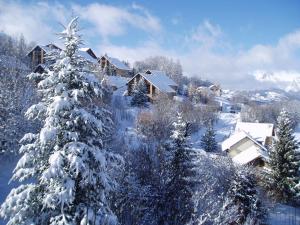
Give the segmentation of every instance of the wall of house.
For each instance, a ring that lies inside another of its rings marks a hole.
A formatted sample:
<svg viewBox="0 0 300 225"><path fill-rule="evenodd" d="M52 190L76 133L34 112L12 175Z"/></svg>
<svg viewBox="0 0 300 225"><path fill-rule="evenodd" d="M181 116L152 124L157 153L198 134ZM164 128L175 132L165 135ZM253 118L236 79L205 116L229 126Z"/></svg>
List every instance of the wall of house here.
<svg viewBox="0 0 300 225"><path fill-rule="evenodd" d="M258 158L254 160L250 163L251 166L256 167L267 167L268 166L265 161L261 158Z"/></svg>
<svg viewBox="0 0 300 225"><path fill-rule="evenodd" d="M31 59L31 67L34 68L38 65L41 64L43 64L45 61L45 54L44 50L43 50L40 48L35 48L37 49L33 50L29 56Z"/></svg>
<svg viewBox="0 0 300 225"><path fill-rule="evenodd" d="M273 143L273 137L266 137L265 144L267 146L271 146Z"/></svg>

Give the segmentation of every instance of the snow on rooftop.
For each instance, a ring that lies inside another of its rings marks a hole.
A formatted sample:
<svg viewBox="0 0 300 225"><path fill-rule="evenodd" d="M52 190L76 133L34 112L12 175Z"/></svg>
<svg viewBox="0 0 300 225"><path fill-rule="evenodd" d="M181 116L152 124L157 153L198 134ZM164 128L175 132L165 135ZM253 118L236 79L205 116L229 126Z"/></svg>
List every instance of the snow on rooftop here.
<svg viewBox="0 0 300 225"><path fill-rule="evenodd" d="M82 48L79 49L83 51L87 51L91 48L86 47L82 47Z"/></svg>
<svg viewBox="0 0 300 225"><path fill-rule="evenodd" d="M257 158L262 157L261 151L257 145L252 145L252 146L245 150L240 153L232 158L232 160L236 163L243 165L249 163Z"/></svg>
<svg viewBox="0 0 300 225"><path fill-rule="evenodd" d="M123 70L125 70L130 71L131 69L124 63L119 60L119 59L107 56L108 55L103 56L113 65L117 68Z"/></svg>
<svg viewBox="0 0 300 225"><path fill-rule="evenodd" d="M90 62L97 64L98 63L97 59L96 59L89 54L88 52L89 48L81 48L78 50L78 54L82 57Z"/></svg>
<svg viewBox="0 0 300 225"><path fill-rule="evenodd" d="M241 122L237 122L236 126L235 131L238 132L244 131L245 132L255 139L261 141L263 141L267 138L265 137L269 137L273 136L273 133L274 125L270 123L253 123Z"/></svg>
<svg viewBox="0 0 300 225"><path fill-rule="evenodd" d="M248 136L247 135L245 132L237 132L239 133L235 133L232 135L222 143L222 151L224 151L230 149L233 145L237 143Z"/></svg>
<svg viewBox="0 0 300 225"><path fill-rule="evenodd" d="M151 70L144 73L140 73L141 77L142 76L151 83L159 89L160 91L168 93L173 93L177 91L170 86L179 86L170 78L162 71Z"/></svg>
<svg viewBox="0 0 300 225"><path fill-rule="evenodd" d="M47 53L49 53L49 52L54 50L58 51L62 50L60 48L53 44L50 44L46 45L37 45L32 48L26 55L29 55L36 47L40 47L42 49Z"/></svg>

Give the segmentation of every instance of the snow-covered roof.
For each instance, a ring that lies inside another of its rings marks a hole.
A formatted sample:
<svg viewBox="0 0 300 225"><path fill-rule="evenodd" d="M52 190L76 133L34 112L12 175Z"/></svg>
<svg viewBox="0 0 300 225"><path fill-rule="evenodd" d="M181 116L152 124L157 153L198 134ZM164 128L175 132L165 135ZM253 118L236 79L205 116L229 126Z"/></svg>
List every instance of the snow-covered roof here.
<svg viewBox="0 0 300 225"><path fill-rule="evenodd" d="M107 60L113 65L117 68L123 70L125 70L130 71L131 69L124 63L119 60L119 59L107 56L107 55L102 56L107 59L105 60Z"/></svg>
<svg viewBox="0 0 300 225"><path fill-rule="evenodd" d="M267 154L267 150L264 146L259 143L248 134L242 131L237 133L236 133L231 136L222 143L222 151L228 150L231 147L237 143L245 138L247 138L253 142L253 145L252 145L232 158L234 162L235 162L242 165L247 164L254 160L255 159L260 157L264 159L268 158Z"/></svg>
<svg viewBox="0 0 300 225"><path fill-rule="evenodd" d="M252 146L238 154L231 159L236 163L243 165L247 164L258 158L263 157L261 151L258 146L254 145L252 145Z"/></svg>
<svg viewBox="0 0 300 225"><path fill-rule="evenodd" d="M91 50L90 48L81 48L78 50L78 54L82 57L90 62L97 64L98 63L97 58L93 57L88 51L92 51Z"/></svg>
<svg viewBox="0 0 300 225"><path fill-rule="evenodd" d="M126 86L126 85L128 81L128 79L124 77L118 76L106 76L105 79L107 79L108 83L112 86L114 86L118 88L125 86Z"/></svg>
<svg viewBox="0 0 300 225"><path fill-rule="evenodd" d="M151 83L161 91L167 93L173 93L177 91L170 86L179 86L170 78L162 71L153 70L149 70L145 72L147 73L140 73L134 76L131 80L134 79L135 76L140 75L145 78L145 79Z"/></svg>
<svg viewBox="0 0 300 225"><path fill-rule="evenodd" d="M53 50L58 50L60 51L61 49L55 45L53 44L49 44L45 45L37 45L30 50L27 54L28 56L35 48L39 47L45 51L47 53L48 53Z"/></svg>
<svg viewBox="0 0 300 225"><path fill-rule="evenodd" d="M248 136L247 135L245 132L237 132L239 133L235 133L232 135L222 143L222 151L224 151L230 149L230 147L231 147Z"/></svg>
<svg viewBox="0 0 300 225"><path fill-rule="evenodd" d="M270 137L273 136L274 125L270 123L255 123L241 122L237 122L235 130L235 132L239 132L243 131L250 135L250 136L256 140L264 142L266 138L266 137Z"/></svg>
<svg viewBox="0 0 300 225"><path fill-rule="evenodd" d="M256 145L261 149L266 150L266 148L251 136L247 133L243 131L239 131L241 132L237 132L232 135L222 143L222 150L224 151L229 149L234 145L245 138L247 138L249 139Z"/></svg>

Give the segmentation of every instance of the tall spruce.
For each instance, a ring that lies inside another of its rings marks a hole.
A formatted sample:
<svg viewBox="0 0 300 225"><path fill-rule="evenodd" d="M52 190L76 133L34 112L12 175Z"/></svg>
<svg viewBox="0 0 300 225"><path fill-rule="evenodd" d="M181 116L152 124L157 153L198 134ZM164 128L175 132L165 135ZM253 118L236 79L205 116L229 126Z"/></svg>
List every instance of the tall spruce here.
<svg viewBox="0 0 300 225"><path fill-rule="evenodd" d="M296 200L294 199L299 193L299 188L296 186L299 181L299 155L298 150L299 144L295 138L293 134L292 125L292 121L290 120L288 112L283 109L278 118L277 124L278 124L276 132L277 137L273 146L270 150L269 155L269 164L271 169L268 173L266 177L266 184L270 191L271 195L285 201Z"/></svg>
<svg viewBox="0 0 300 225"><path fill-rule="evenodd" d="M42 74L30 74L28 78L37 80L38 91L42 94L40 102L30 107L26 113L28 119L39 119L44 127L37 134L28 133L21 140L23 144L19 152L23 154L16 167L12 179L27 182L12 190L1 207L0 215L8 220L8 224L70 225L77 224L101 225L116 224L117 220L110 208L107 198L107 194L115 185L114 180L109 176L108 169L114 166L119 157L105 150L104 140L110 128L111 121L109 117L110 113L100 105L102 92L102 88L95 76L86 70L87 62L81 57L77 53L82 41L78 31L78 18L74 18L68 25L64 31L60 33L60 38L64 40L65 49L55 58L56 61L51 71L47 70Z"/></svg>
<svg viewBox="0 0 300 225"><path fill-rule="evenodd" d="M226 197L225 196L224 204L220 212L215 224L220 225L230 225L228 224L237 225L266 225L266 211L262 205L261 201L259 200L258 193L256 189L256 183L254 177L251 173L249 168L244 167L236 168L235 173Z"/></svg>
<svg viewBox="0 0 300 225"><path fill-rule="evenodd" d="M164 224L170 224L179 225L186 224L191 222L195 214L195 206L193 196L196 186L198 182L197 175L197 154L194 150L190 148L189 143L189 139L190 127L189 123L185 122L179 112L177 119L174 123L174 128L171 137L171 149L173 156L170 164L169 173L169 180L166 185L166 192L164 197L166 202L168 211L166 216L166 220Z"/></svg>
<svg viewBox="0 0 300 225"><path fill-rule="evenodd" d="M148 99L147 92L147 88L145 82L145 81L142 77L134 86L132 96L131 105L134 106L142 107L143 106L147 106Z"/></svg>
<svg viewBox="0 0 300 225"><path fill-rule="evenodd" d="M218 145L215 139L215 131L211 122L207 125L206 132L205 132L201 139L201 147L207 152L216 152L218 149Z"/></svg>

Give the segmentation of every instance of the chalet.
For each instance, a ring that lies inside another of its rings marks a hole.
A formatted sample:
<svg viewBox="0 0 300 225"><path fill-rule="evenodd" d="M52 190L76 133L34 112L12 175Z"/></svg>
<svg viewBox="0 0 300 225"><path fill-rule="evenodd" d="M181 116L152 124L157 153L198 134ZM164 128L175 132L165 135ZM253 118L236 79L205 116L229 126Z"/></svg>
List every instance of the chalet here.
<svg viewBox="0 0 300 225"><path fill-rule="evenodd" d="M127 84L128 86L128 95L131 95L134 87L134 85L138 83L140 79L144 79L145 83L147 87L147 94L151 101L152 100L160 93L166 94L171 97L173 97L177 94L178 85L162 71L153 70L149 70L144 73L140 73L136 74L133 78L129 80Z"/></svg>
<svg viewBox="0 0 300 225"><path fill-rule="evenodd" d="M43 71L44 67L44 63L45 64L47 60L46 58L46 54L48 54L52 51L61 51L61 49L55 45L53 44L49 44L47 45L38 45L33 48L27 55L28 58L29 56L30 61L30 65L31 69L35 72Z"/></svg>
<svg viewBox="0 0 300 225"><path fill-rule="evenodd" d="M52 64L46 56L50 53L54 51L55 52L60 52L62 49L53 44L50 44L46 45L38 45L33 48L27 55L30 59L30 66L33 71L33 72L42 73L45 69L47 67L51 64ZM93 51L89 48L81 48L78 50L78 54L92 64L97 65L98 65L98 61L97 57Z"/></svg>
<svg viewBox="0 0 300 225"><path fill-rule="evenodd" d="M234 133L227 139L222 143L222 151L227 152L234 162L238 164L245 165L252 165L258 167L264 167L266 164L268 158L267 153L267 146L271 145L273 141L275 135L274 130L274 125L267 123L253 123L237 122Z"/></svg>
<svg viewBox="0 0 300 225"><path fill-rule="evenodd" d="M100 62L101 68L102 70L106 70L106 73L109 75L116 75L124 77L129 77L131 74L131 69L123 62L116 58L109 57L109 56L105 54L105 55L100 58Z"/></svg>

